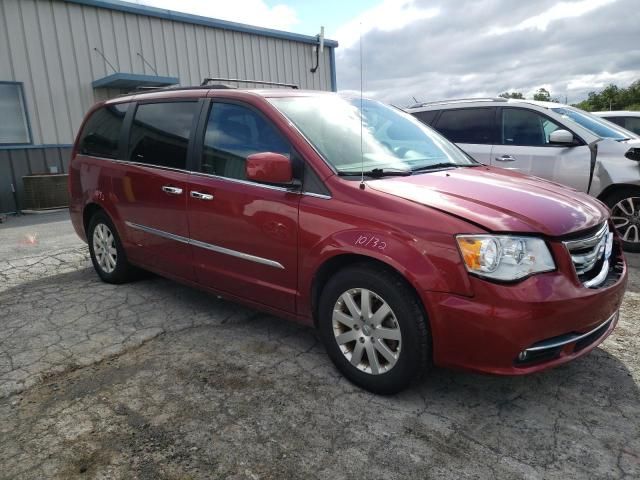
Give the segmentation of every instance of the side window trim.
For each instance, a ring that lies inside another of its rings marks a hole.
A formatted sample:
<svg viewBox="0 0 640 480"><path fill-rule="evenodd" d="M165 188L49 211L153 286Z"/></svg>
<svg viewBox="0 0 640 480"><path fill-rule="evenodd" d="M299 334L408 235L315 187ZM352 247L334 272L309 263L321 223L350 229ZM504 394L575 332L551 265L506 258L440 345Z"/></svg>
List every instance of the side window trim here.
<svg viewBox="0 0 640 480"><path fill-rule="evenodd" d="M196 152L197 157L194 166L194 171L202 173L202 165L205 134L210 115L216 104L222 104L235 105L249 110L259 116L267 123L288 143L291 148L291 156L292 168L295 178L302 180L301 173L302 170L300 162L304 161L295 149L285 134L262 112L255 107L245 102L232 99L217 97L209 97L209 102L202 111L200 116L201 120L201 124L198 129L197 136L198 136Z"/></svg>
<svg viewBox="0 0 640 480"><path fill-rule="evenodd" d="M122 161L126 161L129 157L129 145L130 133L136 109L137 109L137 102L134 101L130 103L121 129L119 141L119 154L118 159Z"/></svg>
<svg viewBox="0 0 640 480"><path fill-rule="evenodd" d="M498 136L495 145L510 146L516 146L514 145L505 144L503 138L503 118L502 111L505 109L518 109L531 111L552 122L559 125L563 129L569 131L574 137L574 138L579 140L579 143L571 146L582 146L586 145L586 142L570 128L565 124L557 120L552 118L544 113L537 110L514 106L505 107L501 106L497 108L497 116L496 121L498 128ZM537 147L552 148L567 148L567 145L548 144L535 146Z"/></svg>
<svg viewBox="0 0 640 480"><path fill-rule="evenodd" d="M192 171L196 174L205 175L230 181L235 181L266 188L273 188L287 192L287 188L275 187L254 182L250 182L216 175L212 175L202 172L202 163L204 147L204 139L209 118L212 109L215 103L223 103L241 106L249 109L259 115L274 128L291 147L292 151L291 158L294 178L301 180L303 184L303 188L299 193L315 196L322 198L331 198L331 193L309 162L307 162L294 146L285 133L258 109L251 105L239 100L213 96L206 99L203 103L200 113L197 127L193 136L194 141ZM318 191L306 191L305 187L304 177L306 171L311 171L313 176L317 178L319 185Z"/></svg>
<svg viewBox="0 0 640 480"><path fill-rule="evenodd" d="M120 149L121 155L120 160L130 163L137 163L129 159L131 153L130 148L130 137L135 116L138 106L142 105L162 103L198 103L197 111L194 114L192 121L190 134L188 139L186 161L185 169L181 169L152 164L144 164L145 167L184 172L188 173L193 171L194 161L195 138L197 134L197 130L195 130L198 126L203 107L207 100L205 97L195 99L187 98L152 99L147 101L132 101L129 106L123 125L120 138Z"/></svg>

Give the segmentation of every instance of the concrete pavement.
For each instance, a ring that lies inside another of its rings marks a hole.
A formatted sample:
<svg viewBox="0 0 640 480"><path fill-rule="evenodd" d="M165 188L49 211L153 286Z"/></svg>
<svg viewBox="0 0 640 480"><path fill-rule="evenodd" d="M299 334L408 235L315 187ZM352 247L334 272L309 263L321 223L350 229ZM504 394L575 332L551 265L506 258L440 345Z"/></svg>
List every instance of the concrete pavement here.
<svg viewBox="0 0 640 480"><path fill-rule="evenodd" d="M0 292L0 418L0 478L238 478L387 478L639 478L640 472L640 361L639 356L640 256L631 256L632 276L618 328L603 345L584 358L548 372L520 378L489 377L437 369L420 384L395 397L379 397L357 389L343 379L331 365L314 331L237 305L155 276L123 286L103 285L92 270L83 245L62 216L49 223L23 221L20 233L5 234L13 219L0 226L0 285L6 280ZM70 235L70 242L20 257L23 246L12 243L37 226L45 243L48 236Z"/></svg>

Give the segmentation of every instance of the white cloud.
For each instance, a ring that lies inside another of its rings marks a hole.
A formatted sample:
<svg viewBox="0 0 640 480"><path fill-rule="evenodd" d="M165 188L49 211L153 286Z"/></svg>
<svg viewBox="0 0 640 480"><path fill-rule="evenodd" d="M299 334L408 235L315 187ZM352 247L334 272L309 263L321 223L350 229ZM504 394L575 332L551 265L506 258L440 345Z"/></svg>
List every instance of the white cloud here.
<svg viewBox="0 0 640 480"><path fill-rule="evenodd" d="M567 18L579 17L607 4L614 2L616 0L584 0L575 2L561 2L555 5L544 12L526 19L514 26L493 28L487 33L490 35L501 35L515 31L521 30L534 29L545 31L551 22Z"/></svg>
<svg viewBox="0 0 640 480"><path fill-rule="evenodd" d="M544 87L555 97L575 103L585 98L589 92L613 83L623 87L640 78L640 44L637 40L640 11L637 7L638 0L538 0L534 1L489 0L413 0L414 10L438 9L436 15L390 28L393 23L381 18L379 28L371 28L363 35L364 95L402 105L412 104L414 96L422 101L481 96L493 96L505 91L518 91L530 97L539 88ZM357 91L360 84L360 56L357 42L349 48L342 41L336 55L339 90ZM485 34L511 25L515 26L499 36Z"/></svg>
<svg viewBox="0 0 640 480"><path fill-rule="evenodd" d="M355 18L339 28L333 36L340 44L341 49L347 48L357 43L361 32L363 36L368 32L375 29L382 31L391 31L401 29L413 22L423 20L437 16L439 13L439 8L421 8L415 5L413 0L384 0L382 3L370 9L365 11Z"/></svg>
<svg viewBox="0 0 640 480"><path fill-rule="evenodd" d="M201 0L128 0L134 3L209 17L280 30L290 30L292 26L298 24L299 20L294 9L284 4L277 4L271 7L266 4L264 0L205 1Z"/></svg>

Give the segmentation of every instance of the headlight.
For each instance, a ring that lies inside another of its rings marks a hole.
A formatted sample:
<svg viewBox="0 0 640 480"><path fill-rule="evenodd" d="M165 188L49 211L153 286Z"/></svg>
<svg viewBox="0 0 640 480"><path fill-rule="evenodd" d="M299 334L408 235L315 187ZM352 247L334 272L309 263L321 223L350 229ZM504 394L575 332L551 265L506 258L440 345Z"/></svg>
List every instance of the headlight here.
<svg viewBox="0 0 640 480"><path fill-rule="evenodd" d="M456 239L466 267L469 272L492 279L504 281L513 281L537 273L555 270L555 263L544 241L539 238L502 235L458 235Z"/></svg>

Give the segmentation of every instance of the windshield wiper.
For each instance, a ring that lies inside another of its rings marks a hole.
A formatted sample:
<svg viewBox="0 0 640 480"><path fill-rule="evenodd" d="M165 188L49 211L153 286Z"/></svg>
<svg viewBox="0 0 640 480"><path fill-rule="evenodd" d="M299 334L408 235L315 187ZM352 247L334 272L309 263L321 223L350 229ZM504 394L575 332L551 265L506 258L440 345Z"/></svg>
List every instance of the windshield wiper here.
<svg viewBox="0 0 640 480"><path fill-rule="evenodd" d="M412 172L424 171L443 168L450 167L454 167L456 168L462 166L457 164L449 162L440 162L442 163L438 163L430 165L419 167L412 169Z"/></svg>
<svg viewBox="0 0 640 480"><path fill-rule="evenodd" d="M419 167L412 169L412 172L416 172L423 171L433 170L450 167L460 168L471 167L477 167L483 165L479 163L467 164L457 164L449 162L442 162L430 165Z"/></svg>
<svg viewBox="0 0 640 480"><path fill-rule="evenodd" d="M386 168L374 168L374 169L362 171L339 171L337 175L344 176L358 176L362 175L373 178L381 178L387 176L410 176L413 172L410 170L390 169Z"/></svg>

